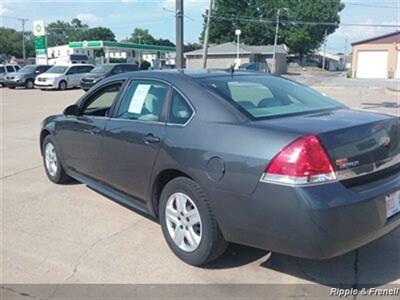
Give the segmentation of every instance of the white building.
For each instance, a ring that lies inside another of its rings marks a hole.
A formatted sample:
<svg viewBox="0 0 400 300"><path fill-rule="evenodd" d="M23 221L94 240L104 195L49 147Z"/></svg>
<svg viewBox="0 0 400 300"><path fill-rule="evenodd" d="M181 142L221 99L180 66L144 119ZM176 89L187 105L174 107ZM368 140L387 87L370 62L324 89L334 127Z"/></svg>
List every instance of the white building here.
<svg viewBox="0 0 400 300"><path fill-rule="evenodd" d="M144 59L150 62L153 67L169 67L168 65L172 63L175 64L175 59L171 60L170 57L175 57L175 48L156 45L139 44L129 43L123 43L108 41L84 41L80 42L71 42L67 45L51 47L47 48L47 60L45 55L37 55L36 60L36 64L58 64L81 63L101 64L120 60L128 62L137 62ZM141 55L141 59L139 59L139 55Z"/></svg>

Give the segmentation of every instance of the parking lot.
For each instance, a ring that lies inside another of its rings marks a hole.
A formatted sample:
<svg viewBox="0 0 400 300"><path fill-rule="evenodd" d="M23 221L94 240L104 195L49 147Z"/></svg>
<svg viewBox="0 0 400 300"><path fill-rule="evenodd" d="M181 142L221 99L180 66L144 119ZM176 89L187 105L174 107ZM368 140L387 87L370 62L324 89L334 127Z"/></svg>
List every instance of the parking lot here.
<svg viewBox="0 0 400 300"><path fill-rule="evenodd" d="M73 103L83 92L79 90L57 91L48 91L0 88L2 119L2 172L1 176L2 194L1 213L2 249L2 283L63 283L67 282L102 283L228 283L276 284L313 283L327 286L367 284L378 286L400 282L400 229L358 250L333 259L322 261L301 259L274 253L269 260L265 251L232 244L224 256L204 269L188 266L175 257L165 243L158 224L110 200L82 184L54 185L48 180L43 169L38 140L41 120L51 114L58 114L69 104ZM384 85L374 86L364 84L348 86L328 82L314 83L316 88L352 107L399 115L399 93Z"/></svg>

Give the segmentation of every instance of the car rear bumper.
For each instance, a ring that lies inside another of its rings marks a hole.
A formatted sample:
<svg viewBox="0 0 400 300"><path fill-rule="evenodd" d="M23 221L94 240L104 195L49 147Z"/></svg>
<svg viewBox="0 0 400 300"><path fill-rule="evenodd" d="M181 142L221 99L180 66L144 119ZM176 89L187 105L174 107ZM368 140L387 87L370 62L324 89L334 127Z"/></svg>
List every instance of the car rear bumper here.
<svg viewBox="0 0 400 300"><path fill-rule="evenodd" d="M386 219L386 196L391 193L400 190L400 174L397 173L389 178L353 189L347 188L339 182L305 187L296 187L264 183L260 183L251 195L244 196L228 194L220 191L209 191L211 198L219 201L213 201L214 210L218 221L225 238L229 241L300 257L315 259L322 259L334 257L360 247L390 232L400 225L400 213Z"/></svg>

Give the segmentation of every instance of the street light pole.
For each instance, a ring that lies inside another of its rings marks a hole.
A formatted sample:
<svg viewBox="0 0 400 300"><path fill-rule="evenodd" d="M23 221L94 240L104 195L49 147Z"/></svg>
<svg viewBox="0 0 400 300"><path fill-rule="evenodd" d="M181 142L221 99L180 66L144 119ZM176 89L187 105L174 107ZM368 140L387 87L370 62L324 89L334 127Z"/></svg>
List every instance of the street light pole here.
<svg viewBox="0 0 400 300"><path fill-rule="evenodd" d="M183 68L183 56L184 40L183 42L184 36L184 26L183 22L184 10L184 5L183 0L176 0L176 68L180 69Z"/></svg>
<svg viewBox="0 0 400 300"><path fill-rule="evenodd" d="M28 20L23 18L21 19L22 25L22 45L23 59L24 65L26 62L26 57L25 40L25 22Z"/></svg>
<svg viewBox="0 0 400 300"><path fill-rule="evenodd" d="M237 49L236 60L235 67L238 67L240 64L240 39L241 31L240 29L236 29L235 32L236 37L237 35Z"/></svg>
<svg viewBox="0 0 400 300"><path fill-rule="evenodd" d="M280 9L277 10L276 27L274 43L273 58L273 73L276 73L276 54L277 44L279 28L279 21L280 13Z"/></svg>

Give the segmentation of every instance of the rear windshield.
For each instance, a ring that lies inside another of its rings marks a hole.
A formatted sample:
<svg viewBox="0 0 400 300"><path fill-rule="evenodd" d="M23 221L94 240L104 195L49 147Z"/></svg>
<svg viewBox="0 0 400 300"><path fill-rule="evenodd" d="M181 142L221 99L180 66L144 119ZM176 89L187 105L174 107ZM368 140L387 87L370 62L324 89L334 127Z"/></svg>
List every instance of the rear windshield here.
<svg viewBox="0 0 400 300"><path fill-rule="evenodd" d="M335 109L344 107L344 106L314 90L294 82L277 77L271 76L234 75L234 76L203 78L198 79L202 84L214 90L242 110L246 112L256 119L311 112L315 111Z"/></svg>

